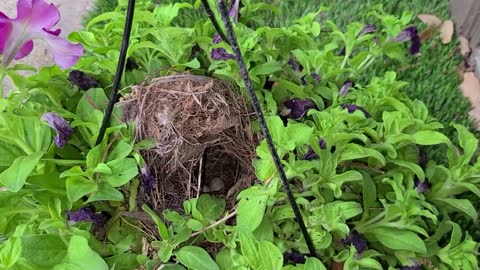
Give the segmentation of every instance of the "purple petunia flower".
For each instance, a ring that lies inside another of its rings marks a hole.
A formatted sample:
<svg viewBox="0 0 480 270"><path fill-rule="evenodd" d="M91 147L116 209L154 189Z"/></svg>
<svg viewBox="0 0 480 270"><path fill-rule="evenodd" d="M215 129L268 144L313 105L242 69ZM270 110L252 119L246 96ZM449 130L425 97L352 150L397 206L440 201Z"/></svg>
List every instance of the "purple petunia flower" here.
<svg viewBox="0 0 480 270"><path fill-rule="evenodd" d="M342 97L343 97L348 93L349 89L353 86L353 82L350 80L346 80L348 81L345 81L339 92L339 96Z"/></svg>
<svg viewBox="0 0 480 270"><path fill-rule="evenodd" d="M315 104L312 100L306 99L307 100L294 99L290 99L286 101L285 101L284 105L290 110L290 115L295 119L299 119L310 109L311 109L315 108Z"/></svg>
<svg viewBox="0 0 480 270"><path fill-rule="evenodd" d="M152 190L156 179L155 178L150 172L149 168L146 166L144 166L144 167L140 169L140 178L143 186L145 190L145 192L150 193Z"/></svg>
<svg viewBox="0 0 480 270"><path fill-rule="evenodd" d="M414 185L418 193L423 193L427 192L430 188L431 186L429 182L428 182L426 178L423 182L418 179L419 178L415 176L414 181Z"/></svg>
<svg viewBox="0 0 480 270"><path fill-rule="evenodd" d="M49 126L57 132L57 134L54 139L54 141L57 147L62 148L66 143L68 139L71 135L73 133L73 129L70 127L68 122L57 114L55 113L45 113L42 117L41 119L48 122Z"/></svg>
<svg viewBox="0 0 480 270"><path fill-rule="evenodd" d="M235 56L227 52L225 48L216 48L211 50L211 58L214 60L224 60L233 59L234 57ZM229 16L234 18L234 22L238 22L239 1L233 1L231 7L229 14ZM216 33L213 38L213 44L217 44L223 41L219 34L217 33Z"/></svg>
<svg viewBox="0 0 480 270"><path fill-rule="evenodd" d="M358 37L360 37L364 35L373 33L377 31L377 27L376 26L371 24L367 24L359 33L357 36Z"/></svg>
<svg viewBox="0 0 480 270"><path fill-rule="evenodd" d="M304 264L306 261L305 255L301 253L297 252L287 252L283 254L284 262L284 264L288 264L290 263L294 265L299 264Z"/></svg>
<svg viewBox="0 0 480 270"><path fill-rule="evenodd" d="M60 19L59 11L55 5L49 4L42 0L18 0L17 5L17 18L11 19L0 11L0 54L3 54L1 65L7 67L13 59L17 60L25 57L32 52L34 44L33 40L42 39L47 42L49 48L57 65L63 68L68 68L76 64L80 56L83 56L83 46L80 44L73 44L59 36L61 29L52 30L56 26Z"/></svg>
<svg viewBox="0 0 480 270"><path fill-rule="evenodd" d="M97 80L81 71L77 70L72 70L69 74L68 79L72 84L77 86L81 89L83 90L87 90L91 88L96 88L100 86L99 82Z"/></svg>
<svg viewBox="0 0 480 270"><path fill-rule="evenodd" d="M291 68L296 72L301 72L303 70L303 66L299 64L297 60L293 57L289 59L288 63Z"/></svg>
<svg viewBox="0 0 480 270"><path fill-rule="evenodd" d="M354 230L352 230L348 236L344 239L341 241L343 245L349 246L353 244L357 251L357 254L361 254L362 253L368 249L367 243L363 237L356 231Z"/></svg>
<svg viewBox="0 0 480 270"><path fill-rule="evenodd" d="M78 222L92 222L97 226L103 226L106 222L107 220L102 214L96 213L89 207L83 207L76 211L74 211L66 212L68 222L72 225Z"/></svg>
<svg viewBox="0 0 480 270"><path fill-rule="evenodd" d="M318 159L318 157L317 152L316 154L311 146L309 146L307 153L306 152L302 158L304 160L313 160ZM327 147L327 145L324 139L322 138L320 138L319 141L319 145L321 149L326 149Z"/></svg>
<svg viewBox="0 0 480 270"><path fill-rule="evenodd" d="M234 57L235 56L227 52L225 48L216 48L211 50L211 58L214 60L224 60L233 59ZM213 40L213 44L217 44L223 41L222 40L222 39L218 33L217 32L214 36Z"/></svg>
<svg viewBox="0 0 480 270"><path fill-rule="evenodd" d="M363 108L354 104L343 104L342 107L343 109L347 109L348 111L348 113L353 113L358 110L362 111L364 113L365 117L369 118L370 116L370 114Z"/></svg>
<svg viewBox="0 0 480 270"><path fill-rule="evenodd" d="M412 55L418 53L420 50L421 42L420 37L419 37L417 28L413 26L410 26L405 29L396 37L391 40L391 41L398 42L403 42L410 41L410 54Z"/></svg>

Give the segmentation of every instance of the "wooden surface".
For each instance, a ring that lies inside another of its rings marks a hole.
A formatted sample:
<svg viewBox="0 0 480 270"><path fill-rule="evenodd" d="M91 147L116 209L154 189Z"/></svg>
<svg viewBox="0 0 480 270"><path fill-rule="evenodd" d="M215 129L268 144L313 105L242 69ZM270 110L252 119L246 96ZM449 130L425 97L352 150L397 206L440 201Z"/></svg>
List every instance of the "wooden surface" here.
<svg viewBox="0 0 480 270"><path fill-rule="evenodd" d="M471 47L474 48L480 47L480 0L450 0L450 8L456 27L456 31L461 35L465 37L470 40Z"/></svg>

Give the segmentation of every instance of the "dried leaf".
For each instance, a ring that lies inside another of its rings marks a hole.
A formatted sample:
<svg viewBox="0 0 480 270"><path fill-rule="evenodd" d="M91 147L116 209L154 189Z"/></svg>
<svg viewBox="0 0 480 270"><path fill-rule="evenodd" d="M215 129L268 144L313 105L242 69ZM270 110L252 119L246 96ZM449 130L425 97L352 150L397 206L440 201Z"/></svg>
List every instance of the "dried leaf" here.
<svg viewBox="0 0 480 270"><path fill-rule="evenodd" d="M330 270L343 270L344 268L344 263L346 262L340 262L332 261L331 265Z"/></svg>
<svg viewBox="0 0 480 270"><path fill-rule="evenodd" d="M453 35L454 31L454 25L453 21L449 20L445 20L447 21L444 21L440 28L440 30L441 40L443 44L447 44L451 42L452 40Z"/></svg>
<svg viewBox="0 0 480 270"><path fill-rule="evenodd" d="M459 41L459 46L460 52L464 57L469 55L471 51L471 50L468 39L463 36L460 36L458 37Z"/></svg>
<svg viewBox="0 0 480 270"><path fill-rule="evenodd" d="M439 27L442 23L442 22L437 16L430 14L419 14L418 17L421 21L429 26L434 28Z"/></svg>
<svg viewBox="0 0 480 270"><path fill-rule="evenodd" d="M423 41L427 40L431 38L435 30L435 27L429 26L428 28L421 32L419 36L420 36L421 41Z"/></svg>

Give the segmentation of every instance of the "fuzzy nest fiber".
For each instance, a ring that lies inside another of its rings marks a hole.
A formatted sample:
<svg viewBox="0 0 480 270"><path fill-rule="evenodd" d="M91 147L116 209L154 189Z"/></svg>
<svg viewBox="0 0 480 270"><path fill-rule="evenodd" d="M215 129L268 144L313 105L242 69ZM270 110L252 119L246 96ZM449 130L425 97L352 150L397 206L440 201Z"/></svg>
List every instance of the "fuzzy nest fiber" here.
<svg viewBox="0 0 480 270"><path fill-rule="evenodd" d="M156 142L154 149L142 150L142 155L156 180L151 190L146 190L145 185L137 198L139 204L147 203L157 210L171 209L182 211L182 204L184 200L196 197L203 193L208 193L223 197L232 203L240 190L251 185L255 178L251 162L255 155L254 151L257 140L251 131L250 116L244 100L235 90L230 83L206 77L186 74L180 74L153 79L148 85L133 86L132 93L123 101L124 121L135 121L136 141L153 138Z"/></svg>

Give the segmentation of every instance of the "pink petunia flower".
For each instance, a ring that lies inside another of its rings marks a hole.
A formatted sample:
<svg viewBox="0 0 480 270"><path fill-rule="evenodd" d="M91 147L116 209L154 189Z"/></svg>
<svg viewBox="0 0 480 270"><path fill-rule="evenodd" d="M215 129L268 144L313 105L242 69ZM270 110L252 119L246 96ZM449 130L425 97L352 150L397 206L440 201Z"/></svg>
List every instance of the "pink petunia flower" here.
<svg viewBox="0 0 480 270"><path fill-rule="evenodd" d="M26 57L33 49L33 39L44 39L47 43L57 65L63 68L68 68L74 65L83 54L83 46L80 44L73 44L59 36L61 29L52 30L61 18L58 10L55 5L49 4L42 0L18 0L17 5L17 18L13 19L8 18L4 13L0 12L0 52L3 56L1 66L5 67L9 65L13 59L17 60Z"/></svg>

